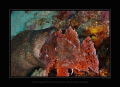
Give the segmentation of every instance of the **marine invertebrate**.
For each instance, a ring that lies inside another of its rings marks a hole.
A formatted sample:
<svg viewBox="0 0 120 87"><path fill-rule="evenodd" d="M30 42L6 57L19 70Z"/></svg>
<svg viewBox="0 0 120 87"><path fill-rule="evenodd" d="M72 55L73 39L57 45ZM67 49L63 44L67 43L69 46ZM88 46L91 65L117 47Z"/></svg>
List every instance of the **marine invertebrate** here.
<svg viewBox="0 0 120 87"><path fill-rule="evenodd" d="M107 30L105 25L99 21L97 20L90 22L90 24L87 29L83 29L82 34L83 32L85 36L91 36L91 38L95 45L95 48L98 50L100 46L100 45L104 38L107 33Z"/></svg>
<svg viewBox="0 0 120 87"><path fill-rule="evenodd" d="M58 10L57 15L53 16L53 26L54 26L59 29L65 29L69 27L69 21L68 20L77 12L73 11L59 11Z"/></svg>
<svg viewBox="0 0 120 87"><path fill-rule="evenodd" d="M69 23L71 27L77 31L78 29L78 27L80 23L79 23L75 20L73 19L69 19Z"/></svg>
<svg viewBox="0 0 120 87"><path fill-rule="evenodd" d="M109 70L105 69L107 68L104 68L100 69L100 76L102 76L106 77L110 76L110 74Z"/></svg>
<svg viewBox="0 0 120 87"><path fill-rule="evenodd" d="M40 59L43 63L46 66L44 71L42 75L44 76L48 76L48 73L53 69L57 69L57 76L69 76L68 69L70 69L76 74L83 74L85 72L89 72L88 68L89 70L90 68L93 72L98 73L99 73L99 63L98 59L96 55L96 50L95 50L93 42L92 42L90 37L86 37L86 38L82 43L80 47L79 40L77 37L77 34L75 30L74 30L70 27L67 29L66 30L65 35L63 34L61 29L53 34L50 38L48 42L43 45L41 51L40 55Z"/></svg>

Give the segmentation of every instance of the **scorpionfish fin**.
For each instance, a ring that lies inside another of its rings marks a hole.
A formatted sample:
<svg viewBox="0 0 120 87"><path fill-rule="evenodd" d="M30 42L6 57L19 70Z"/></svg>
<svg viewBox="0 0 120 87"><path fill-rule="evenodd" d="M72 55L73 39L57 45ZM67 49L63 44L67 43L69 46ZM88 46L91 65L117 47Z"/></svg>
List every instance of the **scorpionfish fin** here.
<svg viewBox="0 0 120 87"><path fill-rule="evenodd" d="M77 70L78 69L73 69L73 72L76 74L83 74L85 73Z"/></svg>
<svg viewBox="0 0 120 87"><path fill-rule="evenodd" d="M66 28L66 33L65 34L66 38L70 41L78 48L80 47L79 42L79 40L77 36L78 36L77 32L70 27L67 29Z"/></svg>
<svg viewBox="0 0 120 87"><path fill-rule="evenodd" d="M79 71L84 71L88 72L88 66L86 61L80 61L76 66L75 68Z"/></svg>
<svg viewBox="0 0 120 87"><path fill-rule="evenodd" d="M53 35L53 37L56 36L60 38L65 38L65 36L66 35L62 34L62 30L60 28L60 30L55 32Z"/></svg>
<svg viewBox="0 0 120 87"><path fill-rule="evenodd" d="M89 36L85 38L82 43L80 47L81 51L81 55L85 57L89 68L96 73L99 73L99 61L96 54L96 49L94 47L94 43L92 42L90 37Z"/></svg>
<svg viewBox="0 0 120 87"><path fill-rule="evenodd" d="M57 76L69 76L68 69L66 68L58 68L57 71Z"/></svg>

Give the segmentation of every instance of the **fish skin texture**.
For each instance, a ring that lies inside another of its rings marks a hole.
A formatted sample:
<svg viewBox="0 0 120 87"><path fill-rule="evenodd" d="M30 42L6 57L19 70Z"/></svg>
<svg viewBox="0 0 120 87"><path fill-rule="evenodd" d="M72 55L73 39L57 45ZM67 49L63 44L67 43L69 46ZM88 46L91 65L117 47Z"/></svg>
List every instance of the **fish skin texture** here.
<svg viewBox="0 0 120 87"><path fill-rule="evenodd" d="M44 68L45 66L39 59L39 52L42 46L46 41L47 40L45 39L50 40L46 38L48 38L56 31L58 30L54 27L49 27L51 28L48 28L40 30L27 30L20 33L14 37L11 41L11 59L10 57L11 61L11 76L27 76L27 74L31 72L32 69L33 71L34 67L39 67L37 66ZM48 32L47 33L47 34L44 33Z"/></svg>

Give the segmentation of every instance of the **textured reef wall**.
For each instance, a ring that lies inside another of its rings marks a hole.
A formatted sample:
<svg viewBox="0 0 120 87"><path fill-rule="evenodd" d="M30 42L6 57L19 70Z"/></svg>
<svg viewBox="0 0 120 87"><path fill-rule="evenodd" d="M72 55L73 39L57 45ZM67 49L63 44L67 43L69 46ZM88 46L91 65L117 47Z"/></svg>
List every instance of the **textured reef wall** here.
<svg viewBox="0 0 120 87"><path fill-rule="evenodd" d="M38 30L45 29L52 26L56 27L57 29L61 31L63 35L69 34L66 32L69 27L77 33L77 37L80 42L79 43L81 50L84 49L85 49L85 45L82 44L87 42L85 42L85 40L87 41L86 39L87 37L91 38L87 40L93 41L92 42L95 49L96 55L99 61L99 74L90 71L86 74L88 75L83 74L77 75L78 73L82 73L84 72L80 72L74 69L70 69L66 70L64 67L62 70L63 71L67 72L67 76L69 72L70 73L73 73L69 76L105 76L109 77L110 75L110 34L110 11L12 11L11 14L11 40L18 34L23 31L28 30ZM49 76L55 76L58 74L54 72L61 72L61 70L62 69L55 68L51 68L53 69L49 72ZM41 67L39 70L35 70L35 72L31 75L34 76L41 76L45 73L40 73L41 71ZM72 36L71 39L71 40L76 38L71 34L70 36ZM92 66L91 69L91 70L95 71L95 69L92 69ZM85 54L83 50L83 54L81 54L81 55ZM60 50L61 52L65 52ZM63 48L58 47L61 49ZM74 42L73 42L74 44L76 43ZM51 48L49 47L48 47L49 49ZM62 49L65 50L67 49ZM59 73L58 76L60 75ZM51 44L50 42L49 44ZM61 44L63 44L62 42ZM47 32L46 33L47 35Z"/></svg>
<svg viewBox="0 0 120 87"><path fill-rule="evenodd" d="M56 14L58 12L54 11L12 11L11 14L11 37L13 37L19 33L25 30L38 30L46 28L51 27L53 19L52 16Z"/></svg>

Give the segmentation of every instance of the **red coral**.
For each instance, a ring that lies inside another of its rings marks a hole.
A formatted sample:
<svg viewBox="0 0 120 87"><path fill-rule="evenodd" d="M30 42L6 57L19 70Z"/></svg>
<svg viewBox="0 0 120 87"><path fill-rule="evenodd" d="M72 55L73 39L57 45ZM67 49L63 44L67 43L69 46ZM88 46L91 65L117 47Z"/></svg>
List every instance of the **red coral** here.
<svg viewBox="0 0 120 87"><path fill-rule="evenodd" d="M98 59L95 52L96 51L93 45L92 41L90 41L90 37L87 37L83 42L81 46L80 47L79 40L77 37L77 33L70 27L66 30L65 36L64 33L63 35L61 30L58 31L53 34L50 41L44 44L41 50L42 56L41 55L40 59L46 66L46 73L49 73L51 69L57 69L57 76L69 76L68 71L68 69L73 69L73 71L77 71L74 73L78 74L81 73L78 71L83 71L88 72L88 67L96 73L98 73ZM80 50L81 48L81 52Z"/></svg>

